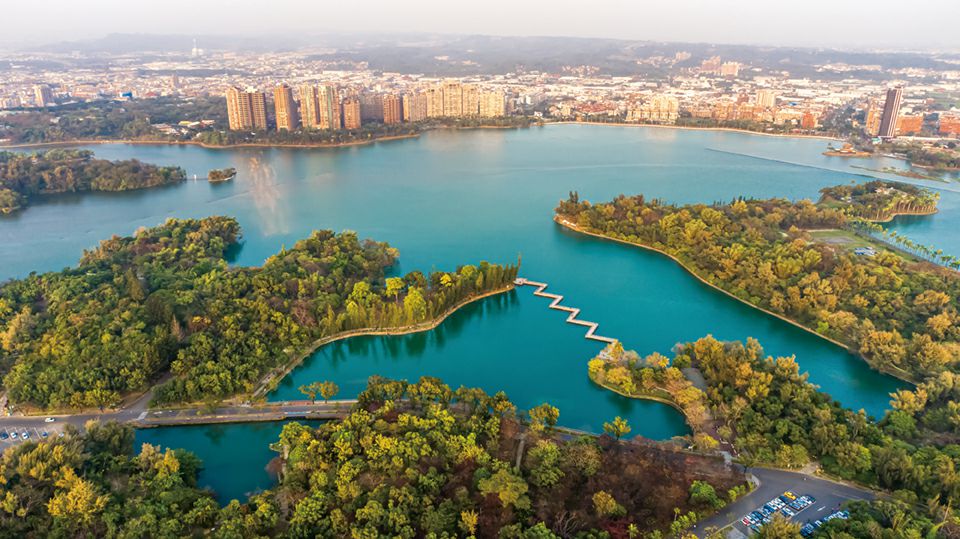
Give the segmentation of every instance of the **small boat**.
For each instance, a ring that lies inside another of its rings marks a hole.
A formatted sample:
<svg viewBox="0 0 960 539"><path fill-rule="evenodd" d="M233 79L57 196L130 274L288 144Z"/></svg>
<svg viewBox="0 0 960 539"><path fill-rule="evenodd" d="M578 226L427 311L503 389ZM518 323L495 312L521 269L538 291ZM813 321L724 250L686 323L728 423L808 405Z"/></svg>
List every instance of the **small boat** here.
<svg viewBox="0 0 960 539"><path fill-rule="evenodd" d="M225 169L217 169L211 170L208 174L208 181L211 183L218 183L233 180L236 176L237 172L235 168L227 168Z"/></svg>

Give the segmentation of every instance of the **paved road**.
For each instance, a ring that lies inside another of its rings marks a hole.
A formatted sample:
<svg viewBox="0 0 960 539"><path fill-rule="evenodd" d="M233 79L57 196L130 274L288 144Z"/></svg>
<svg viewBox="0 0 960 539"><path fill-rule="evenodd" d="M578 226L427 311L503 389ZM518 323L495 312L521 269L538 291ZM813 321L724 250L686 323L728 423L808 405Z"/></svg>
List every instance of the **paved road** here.
<svg viewBox="0 0 960 539"><path fill-rule="evenodd" d="M749 536L751 531L739 521L747 514L788 490L798 495L813 495L817 502L796 515L793 520L802 523L824 517L848 500L873 499L876 495L871 491L850 486L796 472L762 468L751 468L746 471L753 474L760 482L760 486L748 495L726 507L717 514L699 523L696 529L690 530L702 538L711 531L721 529L731 524L742 535Z"/></svg>
<svg viewBox="0 0 960 539"><path fill-rule="evenodd" d="M82 429L86 422L93 419L131 423L139 427L146 427L258 421L272 421L295 418L330 419L343 417L357 401L343 400L324 402L295 401L271 403L259 405L234 405L219 407L209 411L193 408L148 410L145 405L150 399L146 396L124 409L99 414L95 413L68 415L38 416L16 416L0 417L0 451L17 443L60 435L67 424Z"/></svg>

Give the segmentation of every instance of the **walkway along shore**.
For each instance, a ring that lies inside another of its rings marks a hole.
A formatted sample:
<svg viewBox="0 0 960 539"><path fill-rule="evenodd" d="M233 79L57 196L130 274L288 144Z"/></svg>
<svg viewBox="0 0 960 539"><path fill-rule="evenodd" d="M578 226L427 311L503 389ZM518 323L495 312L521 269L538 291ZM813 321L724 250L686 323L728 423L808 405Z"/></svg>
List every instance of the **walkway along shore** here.
<svg viewBox="0 0 960 539"><path fill-rule="evenodd" d="M761 132L742 129L722 127L702 127L670 125L652 124L630 123L601 122L581 121L557 121L555 122L545 122L544 125L589 125L612 126L636 128L649 128L679 130L729 132L772 137L790 138L818 139L839 142L841 138L824 135L785 134Z"/></svg>
<svg viewBox="0 0 960 539"><path fill-rule="evenodd" d="M0 150L11 149L46 148L88 145L117 144L142 145L197 146L206 149L222 150L242 148L300 148L304 149L349 147L367 145L379 142L417 138L421 133L387 136L364 140L336 143L243 143L220 145L213 145L195 141L176 141L160 139L154 140L104 139L98 139L63 141L6 145L0 144Z"/></svg>
<svg viewBox="0 0 960 539"><path fill-rule="evenodd" d="M436 328L450 316L463 307L474 302L510 291L516 287L513 283L502 288L487 292L483 294L466 298L451 307L434 319L418 324L408 326L389 328L364 328L346 331L318 339L308 346L282 368L273 371L265 376L251 395L254 399L264 396L274 389L274 383L284 378L297 367L310 355L321 347L334 342L360 336L398 336L428 331ZM244 400L241 395L232 399L234 401Z"/></svg>
<svg viewBox="0 0 960 539"><path fill-rule="evenodd" d="M802 324L777 313L768 310L747 301L719 287L703 278L672 254L650 246L621 239L606 236L598 233L585 230L555 214L554 221L561 226L575 232L606 240L633 246L658 253L670 259L702 283L723 294L753 308L779 319L842 348L861 359L874 369L912 384L917 384L905 371L901 372L890 369L876 367L850 346L840 341L821 334Z"/></svg>

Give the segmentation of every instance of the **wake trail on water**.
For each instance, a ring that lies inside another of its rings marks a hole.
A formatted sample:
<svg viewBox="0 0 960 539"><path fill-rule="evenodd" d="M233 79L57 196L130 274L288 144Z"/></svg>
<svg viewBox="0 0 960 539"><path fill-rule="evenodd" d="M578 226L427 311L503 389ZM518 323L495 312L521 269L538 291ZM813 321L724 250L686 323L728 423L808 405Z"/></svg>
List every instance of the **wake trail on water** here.
<svg viewBox="0 0 960 539"><path fill-rule="evenodd" d="M805 163L798 163L776 158L773 158L714 148L704 148L709 151L777 163L831 172L845 174L865 178L885 180L914 185L931 189L956 193L960 194L960 188L954 187L950 185L931 185L930 182L898 177L895 180L885 176L881 176L864 172L856 172L843 170L839 170Z"/></svg>

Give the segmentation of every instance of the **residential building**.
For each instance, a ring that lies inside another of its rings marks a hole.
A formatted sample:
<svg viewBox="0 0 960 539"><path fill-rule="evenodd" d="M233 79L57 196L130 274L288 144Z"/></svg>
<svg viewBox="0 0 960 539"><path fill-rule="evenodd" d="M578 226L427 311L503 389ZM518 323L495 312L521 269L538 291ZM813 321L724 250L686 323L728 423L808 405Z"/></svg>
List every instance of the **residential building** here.
<svg viewBox="0 0 960 539"><path fill-rule="evenodd" d="M776 93L772 90L766 89L762 89L757 91L755 98L755 104L760 107L770 109L775 107L777 98Z"/></svg>
<svg viewBox="0 0 960 539"><path fill-rule="evenodd" d="M887 90L878 136L885 138L894 138L896 134L897 119L901 105L903 88L901 87L895 87Z"/></svg>
<svg viewBox="0 0 960 539"><path fill-rule="evenodd" d="M365 93L360 96L361 116L362 121L366 122L371 121L384 121L384 111L383 96L379 94L371 94Z"/></svg>
<svg viewBox="0 0 960 539"><path fill-rule="evenodd" d="M321 129L340 129L344 127L343 121L341 117L341 110L339 94L337 88L331 85L323 85L318 90L319 124ZM360 122L360 113L358 108L356 116L356 122L359 127ZM356 100L356 106L359 108L359 100Z"/></svg>
<svg viewBox="0 0 960 539"><path fill-rule="evenodd" d="M320 111L318 90L316 86L307 84L299 86L300 100L300 115L303 129L315 129L320 128Z"/></svg>
<svg viewBox="0 0 960 539"><path fill-rule="evenodd" d="M868 105L865 115L864 129L867 134L871 136L878 136L880 129L880 124L882 113L882 109L875 99L870 99Z"/></svg>
<svg viewBox="0 0 960 539"><path fill-rule="evenodd" d="M351 97L344 100L342 105L343 113L343 121L342 125L344 129L359 129L362 124L361 106L360 99L356 97Z"/></svg>
<svg viewBox="0 0 960 539"><path fill-rule="evenodd" d="M897 119L896 135L905 135L918 134L922 131L923 121L923 115L901 115Z"/></svg>
<svg viewBox="0 0 960 539"><path fill-rule="evenodd" d="M427 117L432 118L444 116L444 97L443 88L439 86L428 88L426 93L427 99Z"/></svg>
<svg viewBox="0 0 960 539"><path fill-rule="evenodd" d="M427 94L420 92L409 93L404 94L402 100L402 113L403 121L408 122L412 122L423 121L428 117L427 112L427 107L428 99Z"/></svg>
<svg viewBox="0 0 960 539"><path fill-rule="evenodd" d="M953 135L955 136L960 135L960 114L956 115L952 115L941 113L939 117L939 134L944 135Z"/></svg>
<svg viewBox="0 0 960 539"><path fill-rule="evenodd" d="M803 129L808 130L812 130L817 128L819 124L818 119L816 115L809 111L805 111L801 117L800 126Z"/></svg>
<svg viewBox="0 0 960 539"><path fill-rule="evenodd" d="M267 129L266 108L265 97L263 93L253 89L242 90L236 87L230 87L226 93L229 129L234 130Z"/></svg>
<svg viewBox="0 0 960 539"><path fill-rule="evenodd" d="M736 62L726 62L721 65L720 70L720 75L724 77L729 77L734 78L738 76L740 67L740 64Z"/></svg>
<svg viewBox="0 0 960 539"><path fill-rule="evenodd" d="M285 83L275 88L274 93L274 101L276 125L277 130L293 131L297 129L300 123L297 105L294 100L292 88Z"/></svg>
<svg viewBox="0 0 960 539"><path fill-rule="evenodd" d="M449 117L460 117L463 113L463 85L458 81L448 81L443 84L441 89L442 93L443 111L442 116Z"/></svg>
<svg viewBox="0 0 960 539"><path fill-rule="evenodd" d="M506 115L506 102L504 93L496 90L487 90L479 93L479 115L482 117L500 117Z"/></svg>
<svg viewBox="0 0 960 539"><path fill-rule="evenodd" d="M43 107L54 104L54 100L53 93L50 87L46 85L36 85L34 88L34 99L36 107Z"/></svg>
<svg viewBox="0 0 960 539"><path fill-rule="evenodd" d="M714 56L701 62L700 71L703 74L719 74L721 68L722 62L720 56Z"/></svg>
<svg viewBox="0 0 960 539"><path fill-rule="evenodd" d="M461 104L461 116L466 117L471 117L479 115L479 92L477 87L473 85L462 85Z"/></svg>
<svg viewBox="0 0 960 539"><path fill-rule="evenodd" d="M395 124L400 123L403 119L403 103L401 97L393 94L389 94L382 97L382 120L384 124Z"/></svg>
<svg viewBox="0 0 960 539"><path fill-rule="evenodd" d="M646 123L669 124L675 123L679 115L679 102L675 97L663 95L656 95L648 99L638 106L628 109L627 117L627 121Z"/></svg>

